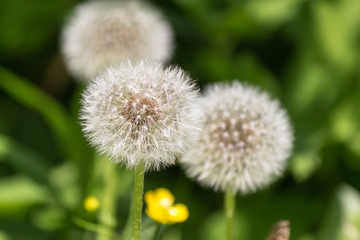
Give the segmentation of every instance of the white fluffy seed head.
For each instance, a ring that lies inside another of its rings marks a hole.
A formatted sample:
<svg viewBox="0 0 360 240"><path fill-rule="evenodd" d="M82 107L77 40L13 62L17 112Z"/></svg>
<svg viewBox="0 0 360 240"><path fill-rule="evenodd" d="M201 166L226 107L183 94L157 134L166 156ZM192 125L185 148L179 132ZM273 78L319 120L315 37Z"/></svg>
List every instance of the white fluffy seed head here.
<svg viewBox="0 0 360 240"><path fill-rule="evenodd" d="M214 85L208 88L200 102L200 106L203 110L201 119L202 127L198 140L184 156L181 160L188 175L198 181L201 185L212 187L216 190L225 191L229 188L238 193L245 194L252 192L269 184L282 174L286 165L286 160L291 153L293 138L293 132L287 114L280 106L279 102L270 98L268 94L260 91L256 88L235 81L230 85Z"/></svg>
<svg viewBox="0 0 360 240"><path fill-rule="evenodd" d="M136 1L125 1L97 0L83 3L77 7L64 28L62 36L62 52L67 66L70 72L79 79L87 81L110 65L117 64L121 61L134 60L149 58L164 62L169 59L172 53L173 37L172 29L159 12L147 4Z"/></svg>
<svg viewBox="0 0 360 240"><path fill-rule="evenodd" d="M197 107L197 92L188 75L176 67L163 68L161 63L145 60L133 65L129 62L120 64L119 66L107 68L105 72L97 76L84 92L82 101L83 105L80 116L85 134L93 145L101 152L111 157L114 162L122 163L131 168L144 161L146 169L158 169L175 163L176 157L180 156L195 140L199 131L199 115Z"/></svg>

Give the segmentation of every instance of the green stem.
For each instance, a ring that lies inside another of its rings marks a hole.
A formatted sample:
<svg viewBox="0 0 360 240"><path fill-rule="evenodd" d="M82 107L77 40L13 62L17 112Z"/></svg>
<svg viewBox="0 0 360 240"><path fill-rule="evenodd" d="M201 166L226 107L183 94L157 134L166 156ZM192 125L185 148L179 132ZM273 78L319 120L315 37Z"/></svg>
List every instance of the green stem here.
<svg viewBox="0 0 360 240"><path fill-rule="evenodd" d="M91 231L97 233L101 233L104 235L110 236L109 237L113 235L108 229L98 224L93 223L77 217L74 217L73 219L73 223L80 227L89 231Z"/></svg>
<svg viewBox="0 0 360 240"><path fill-rule="evenodd" d="M234 215L236 204L236 196L231 188L228 188L225 195L225 203L226 223L226 240L233 240L234 238L234 231L233 227L234 219Z"/></svg>
<svg viewBox="0 0 360 240"><path fill-rule="evenodd" d="M135 173L134 192L132 210L132 225L131 240L140 240L141 227L142 217L143 199L144 183L145 167L144 162L140 162L135 168Z"/></svg>
<svg viewBox="0 0 360 240"><path fill-rule="evenodd" d="M156 229L153 240L159 240L161 239L160 235L161 237L161 228L162 224L161 223L157 223Z"/></svg>
<svg viewBox="0 0 360 240"><path fill-rule="evenodd" d="M116 224L115 211L116 213L117 183L117 170L116 166L112 164L108 161L105 161L104 182L104 187L103 198L101 202L100 223L102 226L106 226L111 234L104 234L100 232L97 237L97 240L106 240L113 239L114 232L114 228Z"/></svg>

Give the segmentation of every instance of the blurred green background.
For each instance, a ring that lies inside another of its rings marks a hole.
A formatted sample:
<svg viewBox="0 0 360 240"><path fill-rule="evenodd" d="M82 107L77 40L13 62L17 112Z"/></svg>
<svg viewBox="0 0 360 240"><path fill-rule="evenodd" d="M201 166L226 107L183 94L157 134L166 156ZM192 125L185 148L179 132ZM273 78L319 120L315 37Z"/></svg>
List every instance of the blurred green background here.
<svg viewBox="0 0 360 240"><path fill-rule="evenodd" d="M279 98L289 113L295 130L295 147L285 176L270 187L255 194L237 198L236 223L236 239L264 240L275 222L282 219L291 220L291 240L360 240L360 13L360 0L153 0L153 4L161 9L173 26L176 37L176 51L172 62L189 72L202 89L208 83L237 79L257 85ZM0 240L55 239L95 239L96 235L88 224L99 222L104 197L109 189L105 186L108 162L97 158L81 134L78 117L80 93L84 88L68 75L59 52L59 37L64 20L79 0L0 0ZM174 193L177 202L185 203L189 207L190 217L186 222L169 226L165 229L164 240L224 240L223 195L201 187L187 178L178 166L163 171L146 173L145 191L164 186ZM113 183L118 197L114 211L115 229L120 233L124 228L131 198L132 172L117 166ZM101 203L100 209L93 214L84 210L83 201L87 195L97 196Z"/></svg>

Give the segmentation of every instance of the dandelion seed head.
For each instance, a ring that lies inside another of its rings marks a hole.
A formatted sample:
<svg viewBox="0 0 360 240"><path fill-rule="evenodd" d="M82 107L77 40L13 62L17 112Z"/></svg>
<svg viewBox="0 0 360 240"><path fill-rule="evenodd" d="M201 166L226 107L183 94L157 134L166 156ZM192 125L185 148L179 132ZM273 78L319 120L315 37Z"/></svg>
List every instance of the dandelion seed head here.
<svg viewBox="0 0 360 240"><path fill-rule="evenodd" d="M70 72L76 77L87 81L110 65L117 64L121 61L134 60L149 58L164 62L168 60L172 54L172 50L173 34L170 26L159 12L148 4L135 1L124 2L107 0L103 1L96 0L83 3L77 7L64 28L62 36L62 52L67 66Z"/></svg>
<svg viewBox="0 0 360 240"><path fill-rule="evenodd" d="M202 129L198 140L184 156L181 161L185 167L187 173L190 177L195 178L202 184L224 192L229 187L238 193L246 194L268 185L281 175L286 165L286 160L290 154L292 147L293 135L287 114L280 106L279 102L273 99L266 93L261 91L254 87L234 81L231 85L222 85L218 84L208 88L201 100L200 107L203 108L202 115Z"/></svg>
<svg viewBox="0 0 360 240"><path fill-rule="evenodd" d="M115 67L110 67L104 72L96 77L90 84L83 95L81 115L83 131L93 145L101 152L109 155L114 162L123 163L130 168L136 166L140 161L144 161L146 169L157 169L175 163L176 157L181 155L189 145L193 143L199 131L199 115L197 109L197 92L188 75L179 68L173 67L163 69L160 62L146 60L138 62L134 66L131 62L121 64Z"/></svg>

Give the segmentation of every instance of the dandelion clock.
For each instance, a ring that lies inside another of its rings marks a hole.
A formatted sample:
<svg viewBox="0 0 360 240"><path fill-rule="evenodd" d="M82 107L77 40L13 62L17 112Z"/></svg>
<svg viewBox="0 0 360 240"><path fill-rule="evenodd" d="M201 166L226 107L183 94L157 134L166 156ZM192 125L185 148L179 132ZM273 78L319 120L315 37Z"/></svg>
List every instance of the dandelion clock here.
<svg viewBox="0 0 360 240"><path fill-rule="evenodd" d="M287 113L280 105L279 101L273 99L266 93L255 87L235 81L231 84L217 84L209 87L200 101L202 126L198 140L184 156L181 161L188 176L197 180L200 184L226 193L226 203L228 219L231 223L235 204L235 193L248 194L268 185L282 174L286 166L286 161L292 150L293 134ZM232 230L228 230L228 239L231 239Z"/></svg>
<svg viewBox="0 0 360 240"><path fill-rule="evenodd" d="M81 3L75 10L69 18L63 30L62 39L62 52L67 66L71 74L80 79L88 81L98 73L110 65L116 64L121 61L134 60L149 58L164 62L170 58L172 51L173 34L170 26L159 11L146 3L138 1L125 1L97 0Z"/></svg>
<svg viewBox="0 0 360 240"><path fill-rule="evenodd" d="M99 151L107 155L116 163L122 163L131 168L143 162L146 169L158 169L175 163L176 156L181 156L195 138L197 132L198 112L195 107L196 103L197 93L187 74L177 67L171 67L164 69L159 62L147 60L136 64L124 63L116 67L111 67L101 74L91 83L83 94L81 116L84 133Z"/></svg>
<svg viewBox="0 0 360 240"><path fill-rule="evenodd" d="M88 86L83 95L82 102L81 118L84 132L92 145L114 162L122 164L130 168L135 168L135 176L132 221L132 239L136 240L140 239L140 231L142 211L144 176L145 171L151 169L158 169L174 164L177 157L180 157L195 140L199 129L199 114L197 110L197 91L186 73L177 67L169 67L164 69L161 63L155 61L145 60L134 64L130 62L107 68L104 72L98 75Z"/></svg>

